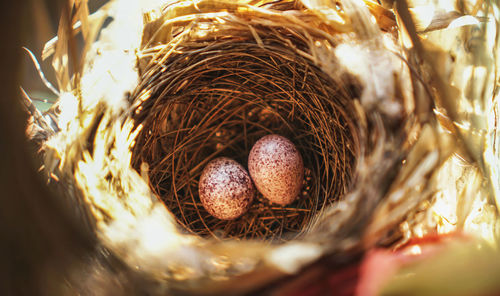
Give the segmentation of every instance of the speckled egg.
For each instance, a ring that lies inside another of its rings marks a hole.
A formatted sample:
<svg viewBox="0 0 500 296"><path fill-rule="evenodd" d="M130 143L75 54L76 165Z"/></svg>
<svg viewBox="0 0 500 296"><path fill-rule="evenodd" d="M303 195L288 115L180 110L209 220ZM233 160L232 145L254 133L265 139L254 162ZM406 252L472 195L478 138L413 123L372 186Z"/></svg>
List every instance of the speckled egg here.
<svg viewBox="0 0 500 296"><path fill-rule="evenodd" d="M283 136L272 134L263 137L257 141L250 151L248 162L249 171L256 187L265 198L274 203L281 205L286 205L292 203L300 194L303 182L304 170L303 161L299 151L292 142Z"/></svg>
<svg viewBox="0 0 500 296"><path fill-rule="evenodd" d="M253 201L255 194L255 189L251 179L244 167L234 160L224 157L220 157L209 162L202 172L199 182L199 195L201 202L206 210L213 216L223 220L229 220L236 219L247 211Z"/></svg>

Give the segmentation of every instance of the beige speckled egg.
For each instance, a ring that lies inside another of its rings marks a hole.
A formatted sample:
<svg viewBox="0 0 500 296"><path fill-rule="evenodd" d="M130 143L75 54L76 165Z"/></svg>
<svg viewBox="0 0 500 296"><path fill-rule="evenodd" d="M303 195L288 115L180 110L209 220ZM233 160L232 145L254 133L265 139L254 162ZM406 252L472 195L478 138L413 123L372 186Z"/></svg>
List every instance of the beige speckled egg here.
<svg viewBox="0 0 500 296"><path fill-rule="evenodd" d="M250 174L257 188L263 196L272 202L281 205L286 205L291 203L297 198L300 193L303 182L304 170L303 160L298 150L292 142L283 136L273 134L265 136L258 140L252 148L249 155L248 164Z"/></svg>
<svg viewBox="0 0 500 296"><path fill-rule="evenodd" d="M213 216L223 220L229 220L236 219L247 211L253 201L255 194L255 189L251 179L244 167L234 160L224 157L220 157L209 162L202 172L199 182L199 197L205 209Z"/></svg>

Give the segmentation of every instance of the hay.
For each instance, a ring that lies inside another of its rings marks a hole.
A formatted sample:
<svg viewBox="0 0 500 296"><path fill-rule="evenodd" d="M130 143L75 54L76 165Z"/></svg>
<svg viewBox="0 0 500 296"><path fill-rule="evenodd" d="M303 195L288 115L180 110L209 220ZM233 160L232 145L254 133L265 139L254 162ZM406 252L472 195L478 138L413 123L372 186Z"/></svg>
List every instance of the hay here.
<svg viewBox="0 0 500 296"><path fill-rule="evenodd" d="M63 186L74 199L86 203L101 241L129 264L141 266L153 274L168 272L168 278L174 283L184 274L184 278L193 278L192 272L206 277L246 273L263 262L280 270L293 270L327 252L341 255L378 243L389 232L397 236L402 234L396 229L410 209L399 201L387 203L398 215L370 231L370 225L402 167L403 162L416 142L408 135L418 136L430 108L422 108L429 99L426 93L412 93L413 78L398 54L393 54L383 42L394 42L392 32L384 33L372 20L370 10L356 2L347 1L320 9L307 1L277 1L253 3L224 1L182 1L168 4L145 14L141 35L118 45L112 42L125 27L137 30L130 17L119 15L86 55L86 68L78 70L82 77L75 82L76 91L61 93L61 132L48 141L46 157L48 172L67 183ZM257 139L268 133L279 133L291 139L302 153L306 167L305 194L296 202L284 208L268 204L260 196L249 212L238 220L227 222L214 219L201 208L197 195L197 179L205 164L216 156L230 156L245 165L248 152ZM407 163L406 175L416 170L424 175L416 183L425 184L432 172L448 154L440 154L432 162L418 163L419 159ZM440 146L431 132L421 153L427 153ZM289 247L303 250L290 253L287 262L274 259ZM417 194L408 200L416 205L430 196ZM408 183L404 178L397 186L406 190ZM218 264L220 255L227 258L227 264ZM414 107L419 106L419 116L413 116Z"/></svg>
<svg viewBox="0 0 500 296"><path fill-rule="evenodd" d="M249 4L245 2L182 1L165 5L144 15L144 25L140 37L122 50L101 50L116 45L109 41L126 26L136 29L126 17L115 20L116 31L104 31L93 52L85 53L89 61L74 94L64 93L60 102L62 131L50 140L47 158L52 175L75 185L70 194L77 200L84 200L103 241L118 253L126 254L130 263L158 265L158 260L144 260L145 252L155 258L159 253L150 253L151 232L138 229L154 223L156 232L170 238L159 252L172 258L165 265L183 266L170 244L181 244L207 260L206 244L223 239L222 245L213 245L213 256L228 248L223 243L243 242L240 248L250 261L272 258L266 246L271 242L286 246L301 241L312 243L306 253L319 254L315 246L341 253L359 244L379 205L389 190L414 142L407 136L420 134L421 118L411 116L415 106L429 99L424 93L414 97L408 72L398 55L393 55L381 41L383 37L394 38L393 33L383 33L372 20L368 8L350 1L320 10L309 3L296 1L277 1ZM304 158L306 174L303 196L287 207L277 207L258 198L249 212L235 221L220 221L208 215L200 205L197 195L198 176L206 163L217 156L233 157L245 166L248 152L256 140L268 133L280 133L294 141ZM432 171L447 155L443 154L433 163L412 164L408 170ZM399 217L376 226L398 234L397 228L403 217ZM237 251L222 273L236 268L240 255ZM434 133L427 141L426 151L435 149ZM383 235L377 227L370 238L377 242ZM392 208L402 216L409 209L392 204ZM417 203L429 196L415 196L410 202ZM204 271L210 273L222 267L218 266ZM78 109L72 108L72 101L78 101ZM419 111L425 116L430 108ZM426 183L428 175L418 181ZM135 83L132 73L139 76Z"/></svg>
<svg viewBox="0 0 500 296"><path fill-rule="evenodd" d="M73 84L62 88L72 90L61 94L61 131L46 143L46 172L64 181L65 194L85 204L95 223L90 223L105 246L130 266L137 267L169 288L208 293L206 288L217 282L211 292L224 291L224 285L234 284L235 293L250 291L235 275L248 275L261 284L297 271L306 265L327 256L330 262L346 263L370 248L382 244L392 246L405 237L401 225L408 225L435 192L434 178L437 170L453 151L456 142L441 131L433 113L436 98L424 66L419 65L418 53L400 47L400 35L392 12L372 2L348 1L184 1L155 6L144 14L131 8L133 18L121 11L85 56L84 69L79 69ZM238 220L226 222L208 216L197 199L197 179L205 164L216 156L233 157L245 166L249 149L257 139L268 133L279 133L291 139L302 153L307 169L304 197L284 209L258 200L247 214ZM127 30L142 31L128 42L115 42L113 38ZM105 14L132 4L116 0L106 7ZM55 60L68 60L60 45L55 52ZM70 101L78 102L78 110ZM58 70L64 75L68 68Z"/></svg>

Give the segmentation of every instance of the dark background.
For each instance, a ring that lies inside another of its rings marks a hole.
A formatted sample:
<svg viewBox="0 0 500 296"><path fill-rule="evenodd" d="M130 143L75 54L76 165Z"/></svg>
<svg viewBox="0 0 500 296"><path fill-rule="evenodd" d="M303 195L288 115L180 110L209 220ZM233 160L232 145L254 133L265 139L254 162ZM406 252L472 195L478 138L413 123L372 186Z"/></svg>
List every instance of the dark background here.
<svg viewBox="0 0 500 296"><path fill-rule="evenodd" d="M62 275L66 273L76 259L93 249L93 238L80 227L78 222L68 216L36 172L36 166L27 146L24 129L27 117L20 104L20 92L19 88L21 84L31 92L47 92L40 84L35 71L27 62L27 55L22 51L21 46L28 46L39 57L45 39L50 38L55 30L57 16L61 10L63 1L49 1L45 2L35 0L31 1L1 1L0 8L0 80L2 88L0 102L0 282L0 295L49 295Z"/></svg>

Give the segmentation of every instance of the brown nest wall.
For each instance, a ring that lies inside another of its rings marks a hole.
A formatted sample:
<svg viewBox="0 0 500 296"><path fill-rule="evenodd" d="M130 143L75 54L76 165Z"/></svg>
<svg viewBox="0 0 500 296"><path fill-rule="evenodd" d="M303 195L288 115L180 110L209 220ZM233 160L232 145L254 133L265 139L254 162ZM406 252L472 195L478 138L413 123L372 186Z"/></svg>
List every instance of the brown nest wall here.
<svg viewBox="0 0 500 296"><path fill-rule="evenodd" d="M195 234L220 238L254 238L280 241L292 239L306 230L311 218L328 205L340 199L348 191L359 148L358 130L352 99L359 96L360 88L348 74L332 77L320 70L309 56L311 44L305 30L299 31L277 26L258 26L242 28L236 21L233 26L225 24L226 34L217 31L217 36L189 37L171 52L163 53L166 47L152 47L144 49L142 60L142 80L133 96L136 102L135 121L142 126L133 153L133 165L138 171L142 163L148 163L150 187L187 231ZM271 204L259 195L247 213L234 221L223 221L211 216L202 206L198 196L198 179L205 165L215 157L226 156L234 159L246 167L248 154L253 145L260 137L274 133L283 135L295 143L303 157L306 170L302 195L296 202L284 207ZM179 28L178 36L184 32Z"/></svg>

